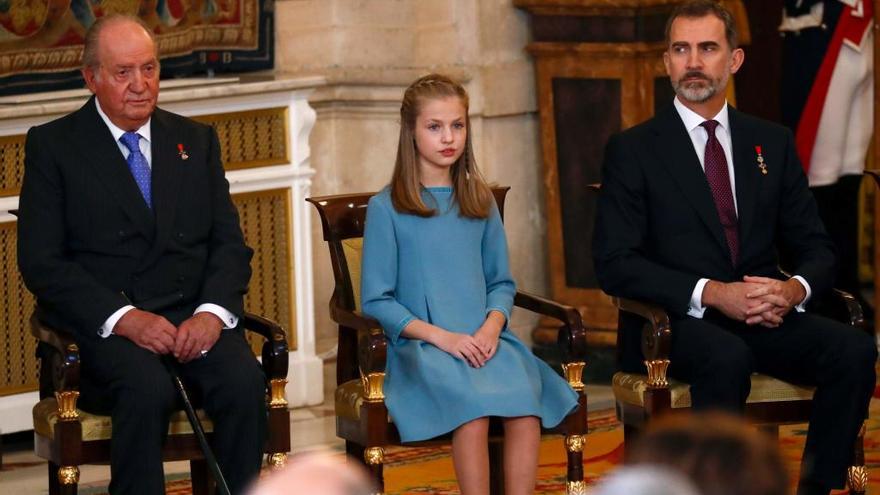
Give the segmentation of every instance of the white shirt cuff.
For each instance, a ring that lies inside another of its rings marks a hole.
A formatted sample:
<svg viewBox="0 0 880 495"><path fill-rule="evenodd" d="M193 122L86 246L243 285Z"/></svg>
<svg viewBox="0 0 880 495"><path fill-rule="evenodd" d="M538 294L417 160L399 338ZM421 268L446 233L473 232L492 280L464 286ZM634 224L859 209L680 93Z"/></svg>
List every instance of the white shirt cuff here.
<svg viewBox="0 0 880 495"><path fill-rule="evenodd" d="M801 275L796 275L791 278L795 279L802 284L805 290L806 294L803 300L800 304L796 305L794 309L798 312L805 312L805 307L809 300L811 296L811 289L808 283Z"/></svg>
<svg viewBox="0 0 880 495"><path fill-rule="evenodd" d="M104 323L98 330L98 335L103 338L109 337L113 332L115 326L125 313L133 309L135 309L135 307L131 305L126 305L114 312Z"/></svg>
<svg viewBox="0 0 880 495"><path fill-rule="evenodd" d="M215 315L224 323L224 329L231 329L237 326L239 319L238 317L224 308L218 305L210 303L205 303L198 306L194 312L194 314L202 312L207 312Z"/></svg>
<svg viewBox="0 0 880 495"><path fill-rule="evenodd" d="M709 279L707 278L700 278L696 284L691 296L689 308L687 314L692 317L702 319L705 313L706 307L702 305L702 293L706 284L708 283Z"/></svg>

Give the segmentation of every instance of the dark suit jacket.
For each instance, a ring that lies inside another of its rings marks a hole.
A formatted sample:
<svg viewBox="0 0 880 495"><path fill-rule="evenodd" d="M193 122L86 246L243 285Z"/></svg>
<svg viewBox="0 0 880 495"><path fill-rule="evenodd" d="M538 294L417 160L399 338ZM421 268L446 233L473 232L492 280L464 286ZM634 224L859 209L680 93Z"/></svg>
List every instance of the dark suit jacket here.
<svg viewBox="0 0 880 495"><path fill-rule="evenodd" d="M784 127L758 119L729 108L739 225L739 258L736 267L732 264L723 231L708 183L685 127L674 107L670 105L653 119L613 136L606 146L593 247L594 260L601 288L608 294L660 304L674 317L685 317L694 287L701 277L726 282L742 280L743 275L757 275L784 279L779 270L778 248L793 262L787 269L807 280L815 298L832 287L835 258L832 244L825 231L796 153L792 133ZM757 161L756 146L760 146L769 173L762 174Z"/></svg>
<svg viewBox="0 0 880 495"><path fill-rule="evenodd" d="M21 193L18 229L18 262L26 285L37 297L42 319L51 325L68 329L79 337L96 338L98 329L111 314L128 303L164 315L175 325L188 318L200 303L215 303L238 315L243 314L243 298L251 273L249 262L253 252L245 244L220 159L220 151L216 134L210 127L157 108L151 119L152 212L147 206L109 129L97 113L94 96L79 110L55 121L30 129L27 136L24 180ZM181 144L189 158L184 159L178 151Z"/></svg>

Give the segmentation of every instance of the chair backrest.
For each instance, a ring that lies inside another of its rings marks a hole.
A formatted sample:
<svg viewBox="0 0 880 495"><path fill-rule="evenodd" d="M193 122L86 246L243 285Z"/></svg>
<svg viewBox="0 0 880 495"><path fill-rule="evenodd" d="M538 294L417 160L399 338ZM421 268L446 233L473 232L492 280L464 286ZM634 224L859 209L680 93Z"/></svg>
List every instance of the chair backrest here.
<svg viewBox="0 0 880 495"><path fill-rule="evenodd" d="M349 194L307 198L318 210L321 220L324 238L329 248L335 283L335 287L330 304L349 310L360 311L360 273L363 235L368 201L376 193L355 193ZM493 187L493 193L500 213L503 219L505 198L510 187Z"/></svg>

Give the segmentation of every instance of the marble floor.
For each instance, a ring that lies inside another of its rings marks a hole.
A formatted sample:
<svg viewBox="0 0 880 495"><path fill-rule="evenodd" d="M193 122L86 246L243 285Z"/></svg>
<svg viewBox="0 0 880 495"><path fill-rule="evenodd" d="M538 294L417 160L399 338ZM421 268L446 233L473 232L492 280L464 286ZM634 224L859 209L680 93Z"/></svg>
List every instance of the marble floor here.
<svg viewBox="0 0 880 495"><path fill-rule="evenodd" d="M324 369L325 381L325 402L316 406L291 410L291 423L292 449L294 453L320 448L343 450L343 442L335 437L335 427L333 397L332 391L335 385L335 363L330 357L325 363ZM0 494L31 495L48 494L46 463L34 455L31 434L25 433L3 436L3 469L0 473ZM81 466L80 490L87 493L89 487L104 485L109 478L109 466ZM606 409L613 406L613 397L609 386L591 385L587 387L590 410ZM166 475L189 472L188 462L175 462L165 464Z"/></svg>

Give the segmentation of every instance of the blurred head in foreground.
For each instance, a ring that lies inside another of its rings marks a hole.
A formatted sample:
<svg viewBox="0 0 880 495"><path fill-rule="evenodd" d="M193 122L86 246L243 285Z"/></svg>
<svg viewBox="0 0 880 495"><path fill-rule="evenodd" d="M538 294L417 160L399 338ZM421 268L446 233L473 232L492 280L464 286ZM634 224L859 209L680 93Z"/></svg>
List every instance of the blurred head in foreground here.
<svg viewBox="0 0 880 495"><path fill-rule="evenodd" d="M295 455L290 458L286 467L265 477L253 486L247 495L369 495L376 492L366 470L355 461L347 460L344 455L321 452L309 452Z"/></svg>
<svg viewBox="0 0 880 495"><path fill-rule="evenodd" d="M647 464L676 469L690 478L703 494L720 495L786 495L788 491L788 476L776 444L771 438L749 426L740 418L718 413L704 414L676 414L657 420L631 448L627 448L627 463L636 465Z"/></svg>
<svg viewBox="0 0 880 495"><path fill-rule="evenodd" d="M600 481L592 492L593 495L700 495L692 483L682 474L669 468L647 465L624 466L614 471Z"/></svg>

